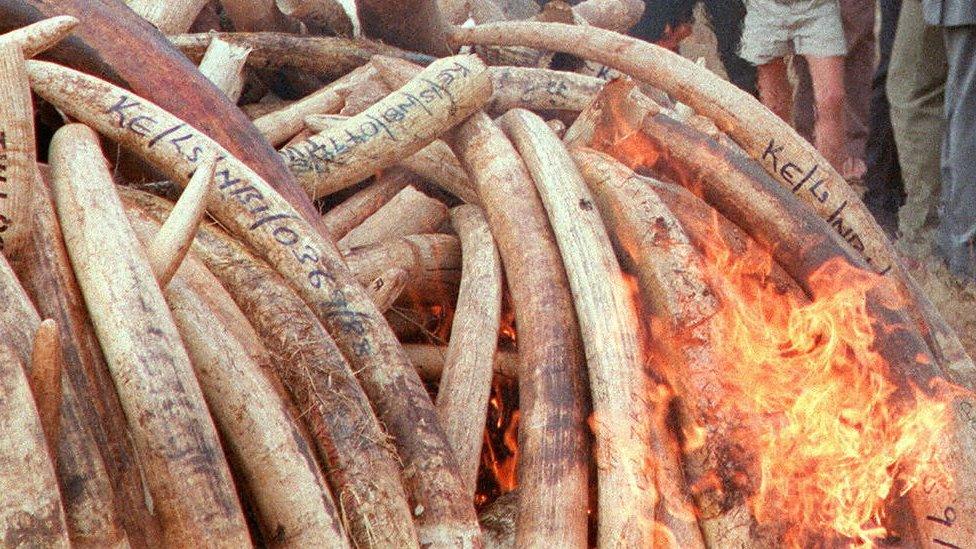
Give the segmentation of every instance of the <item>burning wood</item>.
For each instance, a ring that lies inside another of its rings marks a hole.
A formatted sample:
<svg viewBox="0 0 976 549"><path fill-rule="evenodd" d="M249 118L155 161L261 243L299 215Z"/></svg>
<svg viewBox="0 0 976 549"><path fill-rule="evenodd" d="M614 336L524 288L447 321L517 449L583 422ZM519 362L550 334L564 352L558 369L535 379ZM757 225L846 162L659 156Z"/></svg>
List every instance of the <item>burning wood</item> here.
<svg viewBox="0 0 976 549"><path fill-rule="evenodd" d="M679 547L870 546L895 537L910 546L962 547L976 535L976 439L973 435L975 367L954 334L901 270L891 249L829 165L760 105L690 61L614 32L632 26L644 4L635 0L550 1L541 11L532 0L229 0L221 2L132 3L165 32L201 32L164 37L117 1L0 2L0 100L2 154L0 293L0 375L10 390L0 402L0 452L13 468L0 474L0 537L9 545L143 546L197 542L241 546L414 547ZM92 131L49 115L52 106L130 152L111 173ZM54 204L42 179L35 152L53 163ZM448 51L448 40L473 43L485 57ZM610 68L641 80L604 82ZM897 286L870 272L888 266ZM42 107L35 122L28 87ZM452 28L470 15L481 26ZM47 47L52 62L29 59ZM328 29L353 37L313 36Z"/></svg>
<svg viewBox="0 0 976 549"><path fill-rule="evenodd" d="M526 546L551 544L567 547L584 547L587 539L586 513L589 473L587 455L590 451L584 424L589 411L589 400L586 395L582 347L568 283L553 233L528 171L510 142L486 115L477 113L459 128L454 147L476 185L507 274L518 327L517 335L522 367L518 370L520 410L526 424L540 427L519 431L518 479L523 487L517 500L521 518L517 526L517 538Z"/></svg>
<svg viewBox="0 0 976 549"><path fill-rule="evenodd" d="M651 462L649 433L644 426L652 425L654 410L662 405L653 401L654 389L643 368L644 357L635 307L592 198L575 166L558 139L541 119L525 111L516 110L507 115L503 126L524 159L548 214L565 265L579 320L583 344L586 349L593 408L591 425L595 438L594 452L598 470L599 503L601 511L598 538L600 544L621 543L642 546L654 543L654 507L658 499L650 467Z"/></svg>

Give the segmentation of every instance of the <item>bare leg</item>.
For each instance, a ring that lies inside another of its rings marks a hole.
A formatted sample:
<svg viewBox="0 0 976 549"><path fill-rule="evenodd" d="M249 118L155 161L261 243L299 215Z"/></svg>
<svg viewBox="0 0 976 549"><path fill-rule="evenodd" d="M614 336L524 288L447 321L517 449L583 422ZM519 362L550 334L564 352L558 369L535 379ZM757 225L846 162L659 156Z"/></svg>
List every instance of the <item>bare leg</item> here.
<svg viewBox="0 0 976 549"><path fill-rule="evenodd" d="M815 144L818 150L836 169L841 170L846 154L846 130L844 106L845 99L844 76L844 56L822 57L806 56L813 84L816 107L815 114Z"/></svg>
<svg viewBox="0 0 976 549"><path fill-rule="evenodd" d="M787 67L784 58L779 58L768 63L757 66L757 84L760 96L761 102L775 114L787 122L791 121L792 101L792 88L788 78Z"/></svg>

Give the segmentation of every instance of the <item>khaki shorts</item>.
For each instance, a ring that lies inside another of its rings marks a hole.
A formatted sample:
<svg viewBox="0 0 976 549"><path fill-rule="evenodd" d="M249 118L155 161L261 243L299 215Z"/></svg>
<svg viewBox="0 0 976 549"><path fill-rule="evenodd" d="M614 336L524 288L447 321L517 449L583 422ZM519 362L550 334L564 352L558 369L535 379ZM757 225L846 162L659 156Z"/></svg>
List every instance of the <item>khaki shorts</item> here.
<svg viewBox="0 0 976 549"><path fill-rule="evenodd" d="M842 56L847 50L838 0L747 0L747 13L744 21L740 57L756 65L762 65L791 54L819 57Z"/></svg>

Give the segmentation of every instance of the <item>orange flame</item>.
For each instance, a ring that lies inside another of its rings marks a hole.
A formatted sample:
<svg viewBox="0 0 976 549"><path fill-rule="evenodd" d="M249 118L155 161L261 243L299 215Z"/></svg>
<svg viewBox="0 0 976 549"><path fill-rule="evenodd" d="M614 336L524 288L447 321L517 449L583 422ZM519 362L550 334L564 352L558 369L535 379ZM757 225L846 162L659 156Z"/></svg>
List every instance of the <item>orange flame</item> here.
<svg viewBox="0 0 976 549"><path fill-rule="evenodd" d="M885 502L898 485L906 492L924 476L948 477L934 457L949 421L946 394L932 396L913 387L910 396L899 392L888 363L873 349L876 327L866 308L866 294L884 282L880 276L857 269L838 259L826 263L810 277L817 299L807 304L767 286L765 282L772 260L767 253L752 249L744 257L736 258L720 242L707 251L709 276L722 304L712 341L720 351L729 398L725 405L759 420L760 434L756 441L760 483L751 503L758 522L784 521L791 525L787 541L799 545L814 536L835 533L865 545L887 534L882 524Z"/></svg>
<svg viewBox="0 0 976 549"><path fill-rule="evenodd" d="M762 524L787 524L786 543L800 547L815 540L840 535L857 545L869 545L886 534L883 522L886 499L903 494L925 478L951 484L952 480L936 456L939 441L944 439L949 420L949 406L954 388L945 382L929 387L900 389L889 364L874 350L875 323L867 309L867 293L888 282L881 277L855 268L840 260L828 262L810 277L813 302L782 293L768 279L773 259L764 251L752 248L737 256L718 235L704 250L706 274L721 304L711 335L727 395L719 405L759 426L754 436L737 442L754 450L756 481L750 501L754 516ZM674 171L666 155L641 131L636 119L643 115L628 96L633 84L610 82L601 93L601 115L590 144L635 169L648 168L688 188L695 185L692 177ZM686 451L702 445L705 432L686 432ZM924 365L931 359L921 355L915 361Z"/></svg>
<svg viewBox="0 0 976 549"><path fill-rule="evenodd" d="M513 381L496 379L492 386L492 392L489 402L488 424L484 432L479 483L475 502L479 507L489 503L499 496L512 491L518 487L518 472L517 467L519 455L518 434L520 412L515 406L517 399L517 388Z"/></svg>

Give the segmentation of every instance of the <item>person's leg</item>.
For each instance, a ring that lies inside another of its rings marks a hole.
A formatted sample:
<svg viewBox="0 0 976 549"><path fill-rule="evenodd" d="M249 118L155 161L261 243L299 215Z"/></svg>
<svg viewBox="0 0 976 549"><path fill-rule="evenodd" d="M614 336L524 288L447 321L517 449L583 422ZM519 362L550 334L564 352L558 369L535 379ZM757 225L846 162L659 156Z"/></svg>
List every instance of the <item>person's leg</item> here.
<svg viewBox="0 0 976 549"><path fill-rule="evenodd" d="M844 74L844 56L819 57L806 56L813 84L815 100L815 145L819 152L837 169L841 168L846 156L846 142Z"/></svg>
<svg viewBox="0 0 976 549"><path fill-rule="evenodd" d="M756 66L757 84L760 100L778 116L788 121L790 118L792 93L784 58L792 52L789 31L790 14L789 7L774 0L750 0L744 20L740 53L741 58Z"/></svg>
<svg viewBox="0 0 976 549"><path fill-rule="evenodd" d="M818 150L838 171L842 169L846 154L846 132L844 110L844 65L847 48L838 0L812 0L808 2L791 3L790 7L793 24L793 44L796 54L804 58L809 69L813 89L814 119L814 144Z"/></svg>
<svg viewBox="0 0 976 549"><path fill-rule="evenodd" d="M939 147L933 145L942 139L944 124L943 120L944 86L946 75L945 49L940 29L924 25L920 0L903 0L892 50L886 89L890 105L890 114L900 162L906 197L905 202L899 212L899 229L904 236L910 238L916 237L927 221L934 221L941 178L939 164Z"/></svg>
<svg viewBox="0 0 976 549"><path fill-rule="evenodd" d="M897 23L901 0L880 0L881 23L878 38L879 61L872 83L872 96L870 110L869 133L865 153L866 171L864 182L866 189L863 201L879 223L890 236L897 232L897 213L903 199L904 190L885 89L892 46Z"/></svg>
<svg viewBox="0 0 976 549"><path fill-rule="evenodd" d="M784 120L789 121L792 109L792 88L789 81L786 63L783 58L779 58L757 66L757 85L761 102L775 114Z"/></svg>
<svg viewBox="0 0 976 549"><path fill-rule="evenodd" d="M937 234L937 244L940 252L947 261L950 269L956 275L970 279L976 276L976 164L976 65L973 61L976 57L976 25L943 28L948 65L948 75L945 88L946 131L942 157L942 196L940 202L940 218Z"/></svg>
<svg viewBox="0 0 976 549"><path fill-rule="evenodd" d="M859 175L863 176L864 149L867 140L872 77L875 69L877 43L874 32L875 16L875 3L862 0L840 0L841 12L844 31L848 49L845 61L845 97L847 156L854 162L860 164Z"/></svg>
<svg viewBox="0 0 976 549"><path fill-rule="evenodd" d="M843 165L839 166L842 175L851 179L861 179L864 175L864 149L868 133L868 121L871 93L871 80L868 76L874 73L876 40L874 34L874 3L861 0L839 0L839 9L847 50L844 62L845 82L846 153ZM795 58L793 64L796 76L796 91L794 97L794 126L800 134L809 140L815 140L815 96L809 67L805 57Z"/></svg>

